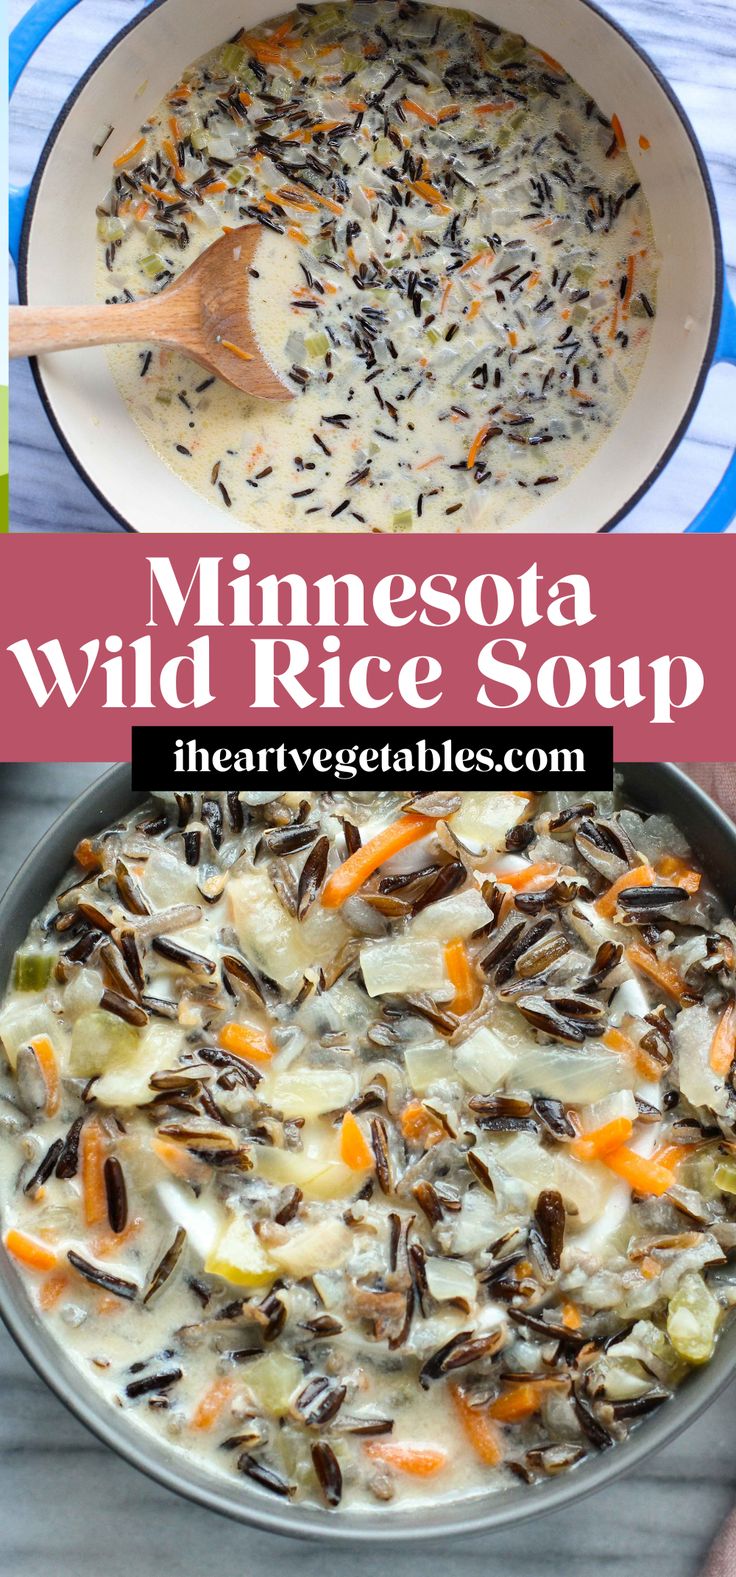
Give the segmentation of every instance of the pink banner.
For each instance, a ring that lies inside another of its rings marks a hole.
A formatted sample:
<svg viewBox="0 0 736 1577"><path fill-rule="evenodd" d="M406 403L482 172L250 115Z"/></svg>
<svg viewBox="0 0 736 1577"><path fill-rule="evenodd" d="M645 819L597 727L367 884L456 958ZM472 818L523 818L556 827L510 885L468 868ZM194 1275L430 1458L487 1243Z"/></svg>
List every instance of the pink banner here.
<svg viewBox="0 0 736 1577"><path fill-rule="evenodd" d="M402 725L613 724L616 759L735 759L736 729L727 654L734 622L733 545L728 540L648 537L465 538L461 557L452 538L383 538L378 553L370 538L320 536L176 538L169 536L104 538L18 537L6 558L0 595L5 760L128 759L131 724L162 723L190 730L197 724Z"/></svg>

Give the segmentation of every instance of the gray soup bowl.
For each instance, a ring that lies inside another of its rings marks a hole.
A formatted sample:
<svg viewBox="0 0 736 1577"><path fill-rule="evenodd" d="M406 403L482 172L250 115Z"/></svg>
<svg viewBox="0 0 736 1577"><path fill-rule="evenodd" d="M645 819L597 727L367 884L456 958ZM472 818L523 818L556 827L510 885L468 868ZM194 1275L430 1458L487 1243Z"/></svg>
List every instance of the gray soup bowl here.
<svg viewBox="0 0 736 1577"><path fill-rule="evenodd" d="M415 1509L334 1513L278 1501L244 1479L217 1477L143 1430L125 1412L117 1411L92 1387L38 1317L3 1247L0 1251L0 1314L25 1356L70 1410L105 1443L157 1482L210 1509L268 1531L338 1544L414 1542L488 1531L567 1505L623 1474L682 1430L716 1397L732 1376L736 1359L736 1320L725 1330L710 1364L691 1373L674 1397L610 1451L594 1455L566 1475L532 1486L516 1485L504 1491ZM131 791L129 766L119 765L110 769L67 808L31 853L0 903L0 985L4 990L14 954L30 924L70 865L76 841L107 826L144 799ZM644 808L669 813L682 829L729 907L736 907L736 828L713 802L673 765L638 764L618 768L626 795Z"/></svg>

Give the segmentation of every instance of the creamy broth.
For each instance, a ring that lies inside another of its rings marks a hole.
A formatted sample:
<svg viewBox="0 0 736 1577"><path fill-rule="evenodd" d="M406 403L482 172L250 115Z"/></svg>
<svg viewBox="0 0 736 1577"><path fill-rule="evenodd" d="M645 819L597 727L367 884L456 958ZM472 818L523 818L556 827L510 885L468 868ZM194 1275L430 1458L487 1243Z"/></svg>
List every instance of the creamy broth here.
<svg viewBox="0 0 736 1577"><path fill-rule="evenodd" d="M464 12L379 2L305 7L225 45L195 64L143 124L135 142L116 159L111 190L98 210L100 296L108 300L139 298L163 289L225 229L259 221L263 228L250 287L256 337L295 397L285 404L251 401L175 354L125 346L111 353L115 376L127 405L153 448L179 476L233 517L257 528L343 531L504 531L577 473L617 423L642 368L656 306L657 263L648 207L618 119L609 120L549 54Z"/></svg>
<svg viewBox="0 0 736 1577"><path fill-rule="evenodd" d="M75 868L19 948L0 1018L7 1067L0 1102L0 1185L4 1242L34 1305L89 1383L172 1449L237 1482L241 1474L267 1493L335 1507L456 1498L551 1476L620 1439L712 1353L733 1298L729 1280L710 1277L736 1243L733 1086L735 929L672 822L617 808L610 794L577 806L566 796L492 794L294 795L162 796L77 847Z"/></svg>

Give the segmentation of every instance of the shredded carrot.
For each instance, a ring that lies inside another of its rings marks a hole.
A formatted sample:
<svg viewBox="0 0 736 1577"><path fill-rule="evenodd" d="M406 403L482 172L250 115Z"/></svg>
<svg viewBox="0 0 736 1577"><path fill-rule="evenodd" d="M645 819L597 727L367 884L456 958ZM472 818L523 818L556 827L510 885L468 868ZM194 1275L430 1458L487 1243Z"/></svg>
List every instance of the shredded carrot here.
<svg viewBox="0 0 736 1577"><path fill-rule="evenodd" d="M626 956L630 964L650 978L676 1000L681 1000L687 993L687 987L675 967L668 962L659 960L651 949L642 942L634 942L626 950Z"/></svg>
<svg viewBox="0 0 736 1577"><path fill-rule="evenodd" d="M121 1246L130 1241L139 1233L143 1224L143 1217L135 1217L130 1219L122 1232L118 1233L102 1230L90 1241L94 1256L104 1258L118 1251Z"/></svg>
<svg viewBox="0 0 736 1577"><path fill-rule="evenodd" d="M43 1077L46 1093L45 1111L47 1116L54 1116L59 1110L61 1095L61 1084L59 1070L53 1046L48 1036L39 1036L32 1039L30 1043Z"/></svg>
<svg viewBox="0 0 736 1577"><path fill-rule="evenodd" d="M162 146L171 167L174 179L180 181L184 179L184 173L179 164L175 147L170 139L164 139ZM226 183L223 183L221 189L226 189Z"/></svg>
<svg viewBox="0 0 736 1577"><path fill-rule="evenodd" d="M508 332L508 341L511 348L516 348L518 341L518 336L516 332L512 330Z"/></svg>
<svg viewBox="0 0 736 1577"><path fill-rule="evenodd" d="M691 868L684 859L674 856L666 856L660 862L657 873L681 888L691 896L699 890L702 880L701 873Z"/></svg>
<svg viewBox="0 0 736 1577"><path fill-rule="evenodd" d="M503 885L508 886L515 892L522 892L529 891L537 881L543 879L547 884L550 877L557 874L560 866L549 860L543 860L536 863L527 865L522 869L512 872L506 871L499 873L497 878Z"/></svg>
<svg viewBox="0 0 736 1577"><path fill-rule="evenodd" d="M492 1418L501 1423L513 1423L531 1416L540 1410L544 1396L543 1384L531 1381L514 1383L508 1387L499 1398L490 1405L489 1412Z"/></svg>
<svg viewBox="0 0 736 1577"><path fill-rule="evenodd" d="M476 434L472 442L468 453L467 462L467 469L473 469L477 460L479 453L490 433L493 424L490 422L485 424Z"/></svg>
<svg viewBox="0 0 736 1577"><path fill-rule="evenodd" d="M653 1154L651 1159L669 1171L674 1172L680 1164L699 1148L698 1144L682 1145L675 1143L661 1145Z"/></svg>
<svg viewBox="0 0 736 1577"><path fill-rule="evenodd" d="M450 1394L460 1422L474 1452L481 1462L490 1467L496 1466L502 1461L503 1453L500 1433L490 1417L488 1408L475 1406L471 1402L460 1385L450 1386Z"/></svg>
<svg viewBox="0 0 736 1577"><path fill-rule="evenodd" d="M493 252L485 249L474 255L462 265L457 272L461 275L471 270L484 260L494 256Z"/></svg>
<svg viewBox="0 0 736 1577"><path fill-rule="evenodd" d="M100 853L93 845L89 839L84 838L76 846L74 852L74 859L86 870L102 869L102 861Z"/></svg>
<svg viewBox="0 0 736 1577"><path fill-rule="evenodd" d="M639 140L639 146L642 151L648 151L651 147L651 141L644 135L640 135Z"/></svg>
<svg viewBox="0 0 736 1577"><path fill-rule="evenodd" d="M38 1304L41 1311L46 1312L55 1306L68 1288L70 1283L70 1277L66 1270L59 1269L50 1271L41 1286L38 1297Z"/></svg>
<svg viewBox="0 0 736 1577"><path fill-rule="evenodd" d="M578 1138L570 1146L571 1153L579 1160L588 1161L607 1156L608 1151L619 1149L630 1138L633 1128L632 1119L625 1117L618 1117Z"/></svg>
<svg viewBox="0 0 736 1577"><path fill-rule="evenodd" d="M365 1446L366 1454L371 1458L404 1473L419 1477L431 1476L446 1466L448 1458L447 1452L437 1447L386 1440L370 1440Z"/></svg>
<svg viewBox="0 0 736 1577"><path fill-rule="evenodd" d="M402 106L405 111L414 114L426 124L435 127L438 123L437 116L426 109L416 101L407 98L402 101Z"/></svg>
<svg viewBox="0 0 736 1577"><path fill-rule="evenodd" d="M636 1192L644 1195L651 1194L657 1196L664 1194L672 1185L674 1181L673 1173L655 1160L645 1158L624 1145L620 1148L607 1152L603 1158L604 1164L627 1183Z"/></svg>
<svg viewBox="0 0 736 1577"><path fill-rule="evenodd" d="M552 56L540 48L535 45L535 53L539 55L547 64L562 75L565 76L565 68Z"/></svg>
<svg viewBox="0 0 736 1577"><path fill-rule="evenodd" d="M480 300L476 300L471 303L467 314L468 320L471 321L477 316L481 309L482 304Z"/></svg>
<svg viewBox="0 0 736 1577"><path fill-rule="evenodd" d="M246 351L241 347L226 339L221 339L220 342L222 348L235 355L237 358L247 362L253 361L255 358L253 354Z"/></svg>
<svg viewBox="0 0 736 1577"><path fill-rule="evenodd" d="M480 993L478 980L474 972L462 939L455 939L447 944L444 951L445 965L451 982L456 990L451 1004L451 1011L458 1016L462 1016L471 1011L478 1001Z"/></svg>
<svg viewBox="0 0 736 1577"><path fill-rule="evenodd" d="M602 917L609 918L614 915L620 893L633 887L647 887L654 884L654 874L647 864L642 865L627 871L615 881L611 885L596 904L597 911Z"/></svg>
<svg viewBox="0 0 736 1577"><path fill-rule="evenodd" d="M30 1269L41 1271L51 1271L57 1267L57 1255L48 1247L15 1228L11 1228L7 1233L4 1241L7 1251L16 1259Z"/></svg>
<svg viewBox="0 0 736 1577"><path fill-rule="evenodd" d="M206 187L204 189L204 194L205 196L217 194L227 190L228 186L227 182L223 180L218 180L211 183Z"/></svg>
<svg viewBox="0 0 736 1577"><path fill-rule="evenodd" d="M637 1070L641 1077L650 1082L658 1082L661 1078L664 1071L663 1065L658 1062L619 1029L611 1026L602 1037L603 1044L613 1051L627 1056Z"/></svg>
<svg viewBox="0 0 736 1577"><path fill-rule="evenodd" d="M209 1175L210 1169L206 1163L190 1153L182 1144L154 1135L150 1142L150 1147L162 1163L174 1175L192 1183L204 1182Z"/></svg>
<svg viewBox="0 0 736 1577"><path fill-rule="evenodd" d="M371 1169L374 1163L373 1153L353 1112L346 1111L343 1117L340 1132L340 1153L343 1163L355 1171L363 1171Z"/></svg>
<svg viewBox="0 0 736 1577"><path fill-rule="evenodd" d="M736 1013L733 1001L726 1006L712 1040L709 1056L710 1066L718 1076L725 1079L736 1054Z"/></svg>
<svg viewBox="0 0 736 1577"><path fill-rule="evenodd" d="M234 1393L234 1382L229 1376L219 1376L208 1388L198 1402L191 1419L191 1428L202 1431L209 1430L217 1423L222 1412Z"/></svg>
<svg viewBox="0 0 736 1577"><path fill-rule="evenodd" d="M433 831L435 819L414 813L409 813L399 818L357 850L335 871L324 886L321 897L322 904L328 908L336 908L360 888L375 871L392 856Z"/></svg>
<svg viewBox="0 0 736 1577"><path fill-rule="evenodd" d="M409 187L419 195L423 200L432 205L447 210L449 206L441 192L427 180L413 180L408 183Z"/></svg>
<svg viewBox="0 0 736 1577"><path fill-rule="evenodd" d="M409 1140L420 1143L429 1148L440 1141L444 1135L444 1130L439 1120L419 1101L414 1100L403 1109L400 1120L403 1137Z"/></svg>
<svg viewBox="0 0 736 1577"><path fill-rule="evenodd" d="M219 1032L219 1044L223 1049L243 1058L255 1060L259 1062L268 1062L274 1054L274 1047L266 1033L253 1026L231 1021L225 1024Z"/></svg>
<svg viewBox="0 0 736 1577"><path fill-rule="evenodd" d="M133 160L145 148L145 138L141 137L113 162L113 167L117 169L123 168L127 164Z"/></svg>
<svg viewBox="0 0 736 1577"><path fill-rule="evenodd" d="M562 1323L567 1329L574 1330L580 1330L582 1322L580 1314L577 1308L572 1302L567 1301L562 1304Z"/></svg>
<svg viewBox="0 0 736 1577"><path fill-rule="evenodd" d="M80 1165L82 1184L84 1219L88 1226L98 1225L107 1219L107 1202L104 1175L104 1164L107 1147L106 1137L98 1120L93 1115L83 1125L80 1140Z"/></svg>
<svg viewBox="0 0 736 1577"><path fill-rule="evenodd" d="M415 471L418 472L428 468L437 462L443 460L444 456L440 453L431 457L427 460L419 464L414 467Z"/></svg>
<svg viewBox="0 0 736 1577"><path fill-rule="evenodd" d="M623 151L625 150L627 145L625 136L621 122L617 115L613 114L611 118L611 123L618 148Z"/></svg>
<svg viewBox="0 0 736 1577"><path fill-rule="evenodd" d="M148 183L141 182L142 189L157 200L166 203L172 203L180 201L179 193L169 193L161 190Z"/></svg>
<svg viewBox="0 0 736 1577"><path fill-rule="evenodd" d="M625 315L627 314L633 291L636 260L635 255L629 255L627 265L626 287L622 303L622 309Z"/></svg>
<svg viewBox="0 0 736 1577"><path fill-rule="evenodd" d="M509 100L498 103L492 103L490 102L475 106L475 113L482 114L497 114L505 112L516 107L515 101Z"/></svg>
<svg viewBox="0 0 736 1577"><path fill-rule="evenodd" d="M450 104L438 111L436 119L438 124L459 113L461 106L458 104Z"/></svg>

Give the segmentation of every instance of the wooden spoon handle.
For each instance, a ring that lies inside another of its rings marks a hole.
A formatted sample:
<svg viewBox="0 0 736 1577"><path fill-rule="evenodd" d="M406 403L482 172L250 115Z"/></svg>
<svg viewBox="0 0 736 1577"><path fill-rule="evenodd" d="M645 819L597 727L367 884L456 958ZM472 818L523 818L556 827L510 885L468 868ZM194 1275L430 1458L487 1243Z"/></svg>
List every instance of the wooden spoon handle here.
<svg viewBox="0 0 736 1577"><path fill-rule="evenodd" d="M66 307L11 307L9 317L9 355L14 358L61 350L115 343L142 341L180 343L187 340L187 324L182 321L181 307L176 308L172 297L167 301L157 297L153 300L117 305Z"/></svg>

